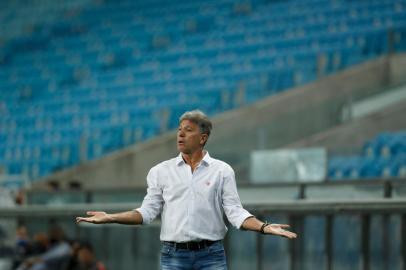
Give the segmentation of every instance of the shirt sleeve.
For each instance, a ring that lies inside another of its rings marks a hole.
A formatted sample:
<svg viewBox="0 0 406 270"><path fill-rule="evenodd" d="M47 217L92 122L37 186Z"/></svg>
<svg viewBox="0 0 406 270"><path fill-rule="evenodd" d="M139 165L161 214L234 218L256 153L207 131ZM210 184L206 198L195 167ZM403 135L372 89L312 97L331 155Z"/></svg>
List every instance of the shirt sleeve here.
<svg viewBox="0 0 406 270"><path fill-rule="evenodd" d="M229 169L225 172L222 193L222 202L223 208L228 219L231 224L238 229L240 229L242 224L248 217L252 217L253 215L243 208L238 194L236 184L234 170L230 167L227 168Z"/></svg>
<svg viewBox="0 0 406 270"><path fill-rule="evenodd" d="M159 178L158 169L157 167L153 167L149 172L147 176L147 183L148 187L147 189L147 193L144 199L140 208L134 209L140 213L143 219L143 224L148 224L152 222L160 213L162 209L164 200L163 201L162 188L158 183Z"/></svg>

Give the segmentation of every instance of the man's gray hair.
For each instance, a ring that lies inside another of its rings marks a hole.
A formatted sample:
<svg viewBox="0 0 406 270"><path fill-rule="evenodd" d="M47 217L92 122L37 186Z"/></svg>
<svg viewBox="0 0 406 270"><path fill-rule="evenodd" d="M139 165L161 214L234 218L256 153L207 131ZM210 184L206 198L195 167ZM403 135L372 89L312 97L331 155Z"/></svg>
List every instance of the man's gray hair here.
<svg viewBox="0 0 406 270"><path fill-rule="evenodd" d="M209 119L206 114L199 110L191 110L193 111L188 111L183 114L179 119L179 123L183 121L184 120L188 120L198 125L202 134L206 134L210 136L212 125L211 121Z"/></svg>

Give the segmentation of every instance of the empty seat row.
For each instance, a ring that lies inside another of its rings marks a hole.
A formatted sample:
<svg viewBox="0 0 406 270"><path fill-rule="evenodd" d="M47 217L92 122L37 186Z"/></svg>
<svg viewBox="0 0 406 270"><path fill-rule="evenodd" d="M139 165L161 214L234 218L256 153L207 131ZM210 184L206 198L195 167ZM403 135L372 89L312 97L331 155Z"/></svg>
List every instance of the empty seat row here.
<svg viewBox="0 0 406 270"><path fill-rule="evenodd" d="M406 134L404 130L399 132L389 132L380 134L364 144L361 155L345 156L334 156L329 159L328 175L330 179L361 179L397 177L406 177Z"/></svg>

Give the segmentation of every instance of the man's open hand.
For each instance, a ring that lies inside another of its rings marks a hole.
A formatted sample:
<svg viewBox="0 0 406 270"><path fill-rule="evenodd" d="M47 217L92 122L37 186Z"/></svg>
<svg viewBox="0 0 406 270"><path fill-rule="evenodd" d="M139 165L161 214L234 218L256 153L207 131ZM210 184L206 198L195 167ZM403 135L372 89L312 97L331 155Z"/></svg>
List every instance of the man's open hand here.
<svg viewBox="0 0 406 270"><path fill-rule="evenodd" d="M76 220L77 223L84 222L86 222L96 224L101 224L108 223L112 222L112 217L105 212L99 211L88 211L86 214L90 217L77 217Z"/></svg>
<svg viewBox="0 0 406 270"><path fill-rule="evenodd" d="M287 224L270 224L264 228L265 235L266 234L271 234L280 236L285 237L291 239L293 239L297 237L297 234L284 229L291 227Z"/></svg>

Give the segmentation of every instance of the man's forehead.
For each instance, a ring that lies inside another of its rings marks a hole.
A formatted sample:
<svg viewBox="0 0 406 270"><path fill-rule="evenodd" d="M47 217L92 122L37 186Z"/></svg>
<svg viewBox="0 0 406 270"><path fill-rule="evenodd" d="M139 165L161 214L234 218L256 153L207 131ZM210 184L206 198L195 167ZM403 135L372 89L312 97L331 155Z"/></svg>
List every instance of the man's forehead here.
<svg viewBox="0 0 406 270"><path fill-rule="evenodd" d="M185 119L186 120L182 120L179 124L180 127L197 127L197 124L192 121Z"/></svg>

